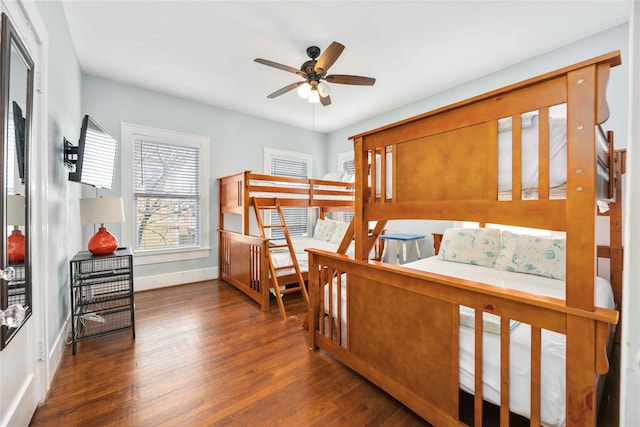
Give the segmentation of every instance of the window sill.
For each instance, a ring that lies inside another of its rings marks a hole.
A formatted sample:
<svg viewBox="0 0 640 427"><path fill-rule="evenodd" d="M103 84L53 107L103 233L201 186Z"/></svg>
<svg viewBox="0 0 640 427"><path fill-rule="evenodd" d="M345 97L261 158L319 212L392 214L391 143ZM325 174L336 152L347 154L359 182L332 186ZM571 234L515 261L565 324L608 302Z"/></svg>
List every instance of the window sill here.
<svg viewBox="0 0 640 427"><path fill-rule="evenodd" d="M158 264L170 262L176 262L207 258L210 256L211 251L211 247L202 247L200 248L173 250L134 251L134 265L143 265Z"/></svg>

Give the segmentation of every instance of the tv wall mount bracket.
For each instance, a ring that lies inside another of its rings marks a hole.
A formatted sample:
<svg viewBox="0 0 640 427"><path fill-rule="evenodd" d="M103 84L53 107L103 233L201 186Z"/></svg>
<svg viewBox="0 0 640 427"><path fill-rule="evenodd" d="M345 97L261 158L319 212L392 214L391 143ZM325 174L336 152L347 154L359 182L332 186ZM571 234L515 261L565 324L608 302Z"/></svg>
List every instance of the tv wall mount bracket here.
<svg viewBox="0 0 640 427"><path fill-rule="evenodd" d="M64 163L65 167L73 169L77 163L78 157L78 151L79 147L73 145L65 138L63 138L64 144L64 151L63 155Z"/></svg>

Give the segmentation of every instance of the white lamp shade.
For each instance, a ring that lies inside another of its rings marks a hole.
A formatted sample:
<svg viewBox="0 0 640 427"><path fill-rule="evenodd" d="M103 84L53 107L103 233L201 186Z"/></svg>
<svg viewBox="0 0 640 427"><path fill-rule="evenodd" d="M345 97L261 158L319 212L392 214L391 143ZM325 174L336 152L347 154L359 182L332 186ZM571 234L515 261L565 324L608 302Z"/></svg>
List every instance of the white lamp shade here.
<svg viewBox="0 0 640 427"><path fill-rule="evenodd" d="M299 87L297 91L298 95L302 98L306 99L308 97L311 90L311 85L307 82L306 82L299 86Z"/></svg>
<svg viewBox="0 0 640 427"><path fill-rule="evenodd" d="M25 197L20 195L7 195L7 225L20 226L25 226L25 212L26 206L25 201Z"/></svg>
<svg viewBox="0 0 640 427"><path fill-rule="evenodd" d="M88 198L80 199L80 211L82 224L100 224L125 222L122 198L118 197L101 197L97 198Z"/></svg>
<svg viewBox="0 0 640 427"><path fill-rule="evenodd" d="M318 103L320 102L320 98L319 94L317 90L313 90L309 93L308 102L311 103Z"/></svg>
<svg viewBox="0 0 640 427"><path fill-rule="evenodd" d="M317 88L319 94L323 99L331 93L331 89L330 85L323 81L318 83Z"/></svg>

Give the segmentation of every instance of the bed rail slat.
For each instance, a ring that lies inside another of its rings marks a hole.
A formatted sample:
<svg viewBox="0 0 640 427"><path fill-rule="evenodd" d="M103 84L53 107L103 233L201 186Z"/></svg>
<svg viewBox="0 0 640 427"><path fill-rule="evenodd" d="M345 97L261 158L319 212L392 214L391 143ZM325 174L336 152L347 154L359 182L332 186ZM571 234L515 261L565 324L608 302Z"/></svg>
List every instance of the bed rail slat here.
<svg viewBox="0 0 640 427"><path fill-rule="evenodd" d="M376 154L380 156L380 175L381 179L380 190L380 195L381 193L380 199L381 203L385 203L388 196L386 193L387 182L386 184L387 176L386 147L382 147L381 149L376 149Z"/></svg>
<svg viewBox="0 0 640 427"><path fill-rule="evenodd" d="M550 145L549 134L549 107L544 107L539 110L538 120L539 134L539 145L538 143L539 156L538 165L539 163L538 182L538 200L544 200L549 199L549 181L550 167L549 169L550 160L549 143Z"/></svg>
<svg viewBox="0 0 640 427"><path fill-rule="evenodd" d="M512 184L511 199L512 201L521 200L522 196L522 143L521 132L522 120L520 114L512 115Z"/></svg>
<svg viewBox="0 0 640 427"><path fill-rule="evenodd" d="M541 345L541 330L539 327L531 326L531 411L530 422L531 427L539 427L541 424L540 418L541 406L540 400L541 396L541 354L542 350Z"/></svg>
<svg viewBox="0 0 640 427"><path fill-rule="evenodd" d="M483 421L483 372L482 368L483 342L483 314L481 310L475 309L474 328L475 345L474 350L474 427L482 427Z"/></svg>
<svg viewBox="0 0 640 427"><path fill-rule="evenodd" d="M500 399L501 403L500 408L500 427L508 427L510 419L510 406L509 395L510 389L509 385L510 349L510 319L502 316L500 323L500 376L501 380L500 389Z"/></svg>

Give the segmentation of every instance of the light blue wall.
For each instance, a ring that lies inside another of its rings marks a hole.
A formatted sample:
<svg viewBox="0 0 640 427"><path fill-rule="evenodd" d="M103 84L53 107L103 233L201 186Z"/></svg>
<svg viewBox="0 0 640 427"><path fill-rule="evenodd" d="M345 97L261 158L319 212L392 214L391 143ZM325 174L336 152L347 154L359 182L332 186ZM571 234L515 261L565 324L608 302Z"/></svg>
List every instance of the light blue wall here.
<svg viewBox="0 0 640 427"><path fill-rule="evenodd" d="M325 135L238 113L91 76L83 75L82 98L83 114L89 114L111 135L120 140L120 128L122 122L205 136L210 139L210 197L211 256L204 259L135 267L136 278L167 273L216 267L218 263L218 248L216 231L218 227L218 203L217 178L246 170L251 170L262 173L264 168L264 146L310 154L313 158L313 177L322 177L326 162ZM121 171L117 170L113 193L119 194ZM114 234L119 237L118 228L113 226ZM91 230L85 230L87 240Z"/></svg>
<svg viewBox="0 0 640 427"><path fill-rule="evenodd" d="M607 128L616 130L616 147L621 148L626 147L626 125L628 106L628 70L626 64L628 57L628 24L624 24L543 55L538 56L498 72L477 79L416 102L344 128L326 135L329 147L328 158L330 164L337 164L337 154L354 149L348 137L370 130L475 96L557 69L615 50L620 50L622 54L622 65L612 69L607 94L612 116L607 123Z"/></svg>
<svg viewBox="0 0 640 427"><path fill-rule="evenodd" d="M608 87L607 94L611 115L605 126L609 129L616 131L615 142L617 148L626 148L628 103L628 69L626 65L628 58L628 24L624 24L543 55L538 56L503 70L442 92L408 105L358 123L331 133L327 135L328 152L327 156L330 168L337 163L338 154L353 150L352 142L348 137L402 120L475 96L557 69L615 50L621 50L622 65L612 69ZM432 242L431 233L440 232L452 223L443 221L390 221L387 226L388 232L402 232L416 234L424 234L428 237L420 243L422 254L432 253Z"/></svg>
<svg viewBox="0 0 640 427"><path fill-rule="evenodd" d="M33 150L48 150L49 165L34 165L46 169L47 183L47 199L49 218L46 228L49 237L48 260L34 260L34 268L43 268L48 263L46 282L33 285L46 287L48 338L50 343L54 342L62 329L70 310L69 281L69 261L76 252L83 249L79 219L78 200L80 196L80 189L78 184L67 182L68 170L63 167L63 136L72 141L77 141L80 129L81 107L81 72L71 39L63 9L59 2L36 2L49 34L48 81L43 82L48 91L48 141L33 140Z"/></svg>

